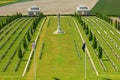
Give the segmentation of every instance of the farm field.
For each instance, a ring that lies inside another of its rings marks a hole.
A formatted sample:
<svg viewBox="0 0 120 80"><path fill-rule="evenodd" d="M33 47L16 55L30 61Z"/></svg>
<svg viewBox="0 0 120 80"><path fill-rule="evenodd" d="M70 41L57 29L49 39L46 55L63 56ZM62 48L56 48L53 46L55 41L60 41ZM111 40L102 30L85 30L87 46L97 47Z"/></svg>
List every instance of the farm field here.
<svg viewBox="0 0 120 80"><path fill-rule="evenodd" d="M98 1L95 6L91 9L91 13L94 14L97 12L102 13L104 15L115 15L113 16L118 15L119 17L120 13L120 9L119 11L120 4L119 6L120 0L108 0L110 1L106 0L98 0ZM111 5L112 5L112 6L111 7Z"/></svg>
<svg viewBox="0 0 120 80"><path fill-rule="evenodd" d="M13 0L9 1L0 1L0 5L3 4L13 2L15 1Z"/></svg>
<svg viewBox="0 0 120 80"><path fill-rule="evenodd" d="M22 43L24 39L28 39L25 37L27 34L32 24L32 23L36 17L23 17L16 19L9 24L5 27L0 30L1 33L0 36L0 79L5 80L33 80L34 78L34 56L31 60L30 65L27 71L24 76L22 76L30 54L31 54L31 47L32 43L36 38L38 33L38 40L36 46L35 52L36 64L36 78L42 80L54 80L54 78L56 78L60 80L84 80L85 74L85 59L86 61L86 80L119 80L120 78L120 63L119 65L120 57L120 42L119 44L120 38L120 33L115 30L111 25L100 19L94 16L84 17L82 17L82 21L83 19L88 25L88 26L94 34L96 36L97 40L102 47L103 49L103 56L101 60L98 57L96 52L93 48L90 41L88 39L83 28L75 17L69 16L61 16L61 23L60 21L61 26L65 33L66 34L62 34L58 35L52 33L57 29L57 20L58 20L57 16L46 16L39 22L36 30L34 34L35 35L31 35L32 37L28 47L26 51L22 46L24 45ZM24 55L22 61L19 60L18 55L18 50L21 45L22 49L23 53L24 51ZM86 43L86 50L87 51L83 52L82 47L84 40ZM17 64L19 64L18 67L17 66L16 68ZM86 58L85 56L86 53Z"/></svg>
<svg viewBox="0 0 120 80"><path fill-rule="evenodd" d="M0 0L0 6L4 6L10 4L21 2L30 1L32 0Z"/></svg>

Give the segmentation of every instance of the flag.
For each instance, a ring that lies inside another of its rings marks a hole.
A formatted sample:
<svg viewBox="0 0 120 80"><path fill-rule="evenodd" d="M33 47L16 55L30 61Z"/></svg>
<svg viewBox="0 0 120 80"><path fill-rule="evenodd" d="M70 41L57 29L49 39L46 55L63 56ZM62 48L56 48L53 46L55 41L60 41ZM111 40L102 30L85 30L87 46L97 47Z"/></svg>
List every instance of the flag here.
<svg viewBox="0 0 120 80"><path fill-rule="evenodd" d="M83 52L85 51L86 43L84 42L82 46Z"/></svg>
<svg viewBox="0 0 120 80"><path fill-rule="evenodd" d="M35 42L33 42L32 44L32 48L34 51L35 47Z"/></svg>

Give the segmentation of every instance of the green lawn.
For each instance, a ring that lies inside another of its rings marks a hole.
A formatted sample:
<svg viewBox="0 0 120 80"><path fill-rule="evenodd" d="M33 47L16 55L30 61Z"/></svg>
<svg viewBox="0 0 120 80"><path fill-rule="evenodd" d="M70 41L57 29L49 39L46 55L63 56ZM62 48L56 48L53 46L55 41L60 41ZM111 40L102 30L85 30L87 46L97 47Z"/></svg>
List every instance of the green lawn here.
<svg viewBox="0 0 120 80"><path fill-rule="evenodd" d="M75 48L73 40L74 40L73 35L71 31L71 27L68 24L64 25L62 24L65 24L66 20L62 18L61 21L61 25L63 29L66 33L62 35L56 35L52 33L56 30L57 24L57 18L50 18L51 22L49 26L48 28L47 26L47 30L44 42L45 43L45 47L44 47L42 60L39 60L40 65L37 66L41 69L40 70L36 72L38 72L39 79L46 80L52 80L53 76L54 77L61 79L68 80L68 79L72 79L76 80L81 78L77 77L80 75L82 76L84 75L79 73L84 72L78 67L83 66L80 62L81 62L78 57L75 51ZM54 25L53 23L54 21ZM39 73L40 72L42 73Z"/></svg>
<svg viewBox="0 0 120 80"><path fill-rule="evenodd" d="M0 5L3 4L14 2L16 1L14 0L2 0L1 2L0 0Z"/></svg>
<svg viewBox="0 0 120 80"><path fill-rule="evenodd" d="M114 48L116 47L115 42L118 46L120 45L119 40L120 36L112 26L104 21L93 16L94 17L82 17L82 18L89 26L89 27L94 34L98 40L100 45L102 45L103 48L104 46L105 53L104 51L102 61L107 70L108 71L104 71L98 58L87 37L83 28L75 17L67 16L61 16L61 23L60 21L61 26L65 33L66 34L53 34L57 27L57 22L58 20L56 16L48 16L45 18L41 18L43 19L39 22L36 30L27 49L18 69L17 72L14 72L15 67L19 60L18 55L17 51L16 53L12 60L11 61L10 57L13 53L19 46L23 46L23 44L19 45L18 44L24 39L25 33L30 27L32 23L32 21L36 18L23 17L15 20L2 29L4 31L1 36L0 34L0 38L4 35L5 35L3 39L1 39L0 44L1 42L0 46L4 44L4 43L7 44L3 46L0 50L0 57L2 56L4 52L8 51L4 58L0 61L0 79L3 80L33 80L34 78L34 58L32 58L30 66L24 77L22 77L22 74L29 57L32 43L35 39L38 33L40 28L42 29L40 32L38 41L36 45L36 52L35 50L36 58L36 78L42 80L54 80L54 78L57 78L61 80L84 80L84 76L85 70L84 72L85 66L85 62L84 64L85 58L85 54L87 55L86 58L86 75L87 79L85 80L119 80L120 78L120 72L118 71L115 71L113 66L110 61L106 55L106 52L114 63L120 71L120 68L119 59L112 53L113 49L120 57L119 51L119 48ZM89 53L85 52L83 52L81 48L83 43L82 39L87 42L86 43ZM5 72L3 72L4 66L8 63L9 59L11 62ZM112 44L111 40L106 36L110 36L114 41ZM91 66L95 65L98 75L96 73L94 68ZM102 36L106 38L104 39L108 42L107 44L104 40L101 36ZM112 50L108 45L108 43L113 47L112 48ZM14 43L9 49L9 47L12 42ZM98 34L98 30L100 31L101 35ZM15 31L15 35L11 33ZM5 42L9 37L9 41ZM45 19L45 23L41 26L44 21ZM8 35L5 33L9 31ZM91 58L89 57L88 54L90 54ZM92 59L93 63L92 65L91 61ZM15 41L13 40L17 37ZM82 37L80 35L81 33ZM20 34L18 33L21 32ZM44 43L44 48L43 46ZM41 60L40 58L41 55Z"/></svg>
<svg viewBox="0 0 120 80"><path fill-rule="evenodd" d="M44 39L42 36L42 40L44 43L45 44L42 52L42 59L39 59L39 56L37 56L37 79L48 80L53 80L54 77L58 78L62 80L83 80L84 78L84 54L81 48L82 46L82 39L80 38L75 26L75 25L71 17L63 17L65 16L61 17L61 23L62 29L66 32L64 33L66 34L56 35L52 33L56 30L57 24L57 17L49 17L50 22L48 27L46 22L45 27L42 29L47 31L43 31L44 37ZM88 57L87 58L87 79L98 79L98 78L94 76L96 75L90 64ZM80 53L78 53L77 54L75 45L74 40L78 43ZM36 53L38 55L40 55L40 46L41 40L37 43L39 44L38 46L39 48L35 49L37 50Z"/></svg>
<svg viewBox="0 0 120 80"><path fill-rule="evenodd" d="M119 11L120 4L120 0L99 0L96 5L92 8L91 13L94 14L96 13L94 12L99 12L105 15L120 15L120 9Z"/></svg>

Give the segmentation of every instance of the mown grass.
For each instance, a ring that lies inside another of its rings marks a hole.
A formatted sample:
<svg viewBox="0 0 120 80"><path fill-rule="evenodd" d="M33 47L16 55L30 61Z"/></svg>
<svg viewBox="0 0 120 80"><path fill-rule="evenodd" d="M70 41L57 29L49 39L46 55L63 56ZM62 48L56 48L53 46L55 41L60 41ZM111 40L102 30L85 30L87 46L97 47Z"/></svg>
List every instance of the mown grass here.
<svg viewBox="0 0 120 80"><path fill-rule="evenodd" d="M86 74L87 72L87 79L85 80L108 80L106 79L115 80L119 80L120 77L116 75L119 75L119 72L114 72L113 68L112 68L111 64L106 61L104 63L108 69L109 70L108 72L104 72L102 69L97 57L87 37L83 28L77 20L76 18L68 16L61 16L61 26L62 28L65 32L65 34L56 35L52 33L56 30L57 26L57 17L55 16L48 16L44 24L41 32L40 33L38 42L36 46L36 52L35 50L36 56L36 66L37 70L36 75L37 73L37 79L44 80L55 80L52 78L57 78L61 80L84 80L84 60L85 54L82 50L81 48L83 43L81 37L80 37L77 29L75 24L73 20L74 19L77 24L82 35L84 40L85 40L89 51L93 61L99 73L98 77L92 67L89 59L87 55L87 59L86 64L87 65L87 69ZM6 72L0 72L0 79L3 80L33 80L34 78L34 59L32 58L31 64L29 69L25 75L26 76L22 77L22 73L26 64L31 48L31 45L37 35L37 34L42 22L43 22L44 18L38 24L37 29L35 32L35 33L32 38L28 48L24 56L19 68L17 72L13 72L14 69L13 69L19 59L18 60L18 55L16 54ZM23 31L22 35L19 35L19 39L20 41L24 34L24 33L28 28L31 24L28 24L24 30ZM3 68L9 58L10 53L4 60L3 65L0 66L1 70ZM42 51L42 58L40 59L41 46L43 42L44 43L44 47ZM79 53L77 53L76 48L74 41L76 41L79 51ZM105 60L107 59L105 55L103 55L103 59ZM18 40L14 43L17 44ZM96 31L92 29L94 28L90 28L94 31ZM96 24L93 25L97 26ZM94 18L95 17L91 18L94 19ZM21 26L20 30L22 28ZM25 23L22 25L23 26ZM89 24L90 25L93 23Z"/></svg>
<svg viewBox="0 0 120 80"><path fill-rule="evenodd" d="M91 13L94 14L96 13L94 12L98 12L101 13L105 15L120 15L120 9L119 11L120 4L120 0L99 0L96 5L92 8Z"/></svg>
<svg viewBox="0 0 120 80"><path fill-rule="evenodd" d="M6 35L6 38L8 36L12 36L8 42L3 42L7 44L1 49L5 51L6 49L8 52L6 55L3 59L1 63L2 64L4 64L1 66L4 66L0 68L3 69L3 68L7 62L7 60L8 62L10 57L14 51L15 50L17 49L15 48L19 48L17 47L21 45L18 45L22 40L24 36L23 35L26 31L26 29L27 31L30 26L32 21L29 23L28 27L25 26L25 24L29 21L25 22L26 23L20 26L18 26L16 25L14 29L17 29L15 28L20 27L19 30L17 30L18 33L21 29L22 31L22 28L27 27L23 30L22 34L19 35L20 36L16 39L18 40L15 40L13 45L12 46L9 50L9 52L7 49L7 45L8 47L10 43L13 42L13 41L15 37L16 36L18 36L18 34L16 32L17 35ZM17 63L18 57L19 56L15 56L17 57L12 60L16 60L16 61L15 65ZM10 68L14 69L12 71L8 71L8 74L10 72L14 72L14 70L15 66ZM1 53L4 53L1 51L0 49ZM29 18L28 20L30 20ZM11 30L11 32L12 32L12 31ZM22 69L22 68L21 67L21 69Z"/></svg>
<svg viewBox="0 0 120 80"><path fill-rule="evenodd" d="M114 43L117 43L119 46L119 43L117 37L119 37L119 34L114 30L115 29L111 27L113 26L109 26L111 25L99 19L100 20L96 21L98 19L95 17L83 17L83 19L87 24L92 31L93 33L94 31L94 34L98 40L100 46L101 45L102 46L104 51L107 51L104 53L103 54L103 59L102 57L103 62L105 65L107 69L107 72L102 72L103 75L109 74L110 75L114 75L115 78L115 75L119 75L120 74L118 70L118 72L116 71L114 71L114 69L112 65L112 63L111 65L108 59L106 61L106 58L105 53L107 53L111 58L109 59L113 60L113 61L119 70L120 65L119 64L118 65L119 61L115 55L114 54L113 50L116 51L116 55L117 53L119 57L119 51L117 47L116 49ZM108 38L109 35L113 40L113 42L109 40L111 39ZM111 49L108 45L108 44L105 43L108 42L112 47ZM116 34L114 36L110 31L110 30L114 32L112 33ZM106 41L103 40L101 36L103 36L104 37ZM97 30L98 32L99 30L100 34L98 34ZM107 34L105 34L106 31Z"/></svg>
<svg viewBox="0 0 120 80"><path fill-rule="evenodd" d="M35 40L35 37L38 35L36 35L38 32L39 26L40 28L41 22L42 20L43 22L43 18L40 22L40 23L38 23L37 29L34 35L33 36L28 48L26 51L22 61L21 62L19 67L17 71L18 72L14 72L15 67L18 61L19 61L18 54L17 52L16 54L13 59L12 59L10 64L6 71L7 72L4 72L0 71L0 79L3 80L17 80L15 79L22 80L26 80L26 77L22 77L22 74L23 72L28 59L28 57L30 53L31 47L31 43L32 45L33 40ZM8 53L5 58L0 63L1 70L2 70L6 63L7 63L10 56L11 54L12 56L12 52L17 48L14 46L18 46L16 45L21 41L22 37L26 36L24 34L28 29L30 26L32 22L31 20L27 26L25 26L24 25L27 23L29 22L27 21L31 19L29 18L21 18L17 20L19 20L23 19L23 20L27 19L26 23L25 21L24 24L20 26L15 25L15 27L20 27L18 31L16 32L18 32L22 29L23 25L25 27L25 28L19 36L17 40L16 40L14 44L11 48L15 48L14 49L10 49L9 51L9 55ZM32 20L36 18L31 18ZM18 25L21 23L19 21ZM19 45L22 46L22 45L23 44ZM16 35L12 35L14 36ZM15 37L11 37L13 38Z"/></svg>
<svg viewBox="0 0 120 80"><path fill-rule="evenodd" d="M50 18L50 22L48 27L46 22L44 27L43 25L44 29L46 25L47 26L45 30L46 30L46 32L42 34L45 34L45 38L43 38L44 43L45 43L43 51L42 59L37 58L37 79L48 80L53 80L55 77L60 79L67 80L83 80L84 78L84 53L83 53L81 48L82 44L82 41L76 29L75 25L73 21L70 17L61 17L61 23L62 29L66 32L65 34L57 35L56 35L52 33L56 30L57 24L57 19L56 15L55 17L48 17ZM90 64L89 61L88 56L87 58L87 78L90 79L97 79L92 76L96 74L95 73ZM74 40L76 40L79 46L79 47L81 58L79 57L75 47ZM37 52L35 53L40 55L40 48L39 51L35 51ZM40 45L38 41L38 43L38 48ZM93 74L90 74L91 73ZM34 76L33 77L34 79Z"/></svg>
<svg viewBox="0 0 120 80"><path fill-rule="evenodd" d="M57 24L57 17L48 17L49 20L46 21L43 27L43 29L40 35L41 36L38 42L37 49L36 47L36 52L37 58L36 56L37 65L36 63L37 69L37 79L48 80L53 80L53 78L56 78L66 80L83 80L84 78L84 54L81 49L82 43L82 41L77 30L73 21L71 17L63 17L65 16L61 17L61 23L62 29L67 33L60 35L56 35L52 33L56 30ZM83 36L84 40L86 40L87 46L89 49L90 53L99 73L99 76L97 76L94 70L93 70L87 55L87 79L85 80L98 80L111 79L115 80L119 79L119 76L115 76L115 74L117 75L118 73L114 73L113 76L110 76L108 75L112 73L110 72L103 72L103 70L101 68L100 64L97 59L93 50L92 49L91 45L88 40L86 34L85 36L85 32L82 30L82 26L80 25L79 24L76 19L75 19ZM78 44L80 52L81 58L79 57L77 52L76 51L75 45L73 40L77 40L76 41ZM34 79L34 63L32 61L32 72L31 72L33 75L27 75L28 78L26 79ZM44 42L44 47L42 51L42 59L39 58L40 55L42 42ZM109 69L109 65L107 63L107 66Z"/></svg>

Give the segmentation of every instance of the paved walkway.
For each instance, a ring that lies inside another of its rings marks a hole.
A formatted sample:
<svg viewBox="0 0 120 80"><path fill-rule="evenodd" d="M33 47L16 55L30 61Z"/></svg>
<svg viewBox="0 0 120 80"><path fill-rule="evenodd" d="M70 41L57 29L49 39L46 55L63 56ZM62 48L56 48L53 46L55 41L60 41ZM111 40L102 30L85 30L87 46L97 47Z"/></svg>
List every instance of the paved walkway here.
<svg viewBox="0 0 120 80"><path fill-rule="evenodd" d="M36 0L38 1L33 1L18 3L4 6L0 7L0 15L9 15L17 13L15 12L20 12L25 15L29 14L28 13L28 8L29 8L34 5L35 5L41 8L41 11L45 14L55 14L59 13L64 14L72 14L76 11L76 7L78 7L78 6L83 4L87 6L91 9L96 3L98 0Z"/></svg>

